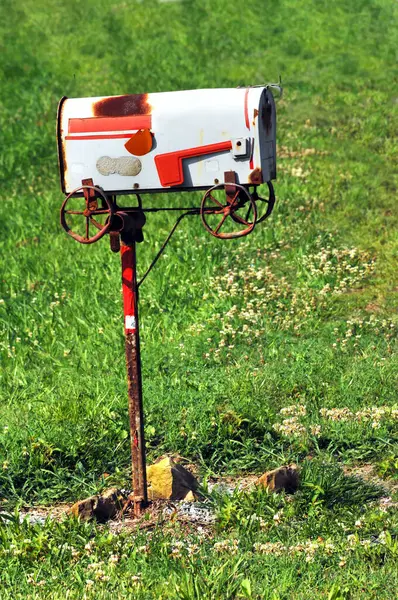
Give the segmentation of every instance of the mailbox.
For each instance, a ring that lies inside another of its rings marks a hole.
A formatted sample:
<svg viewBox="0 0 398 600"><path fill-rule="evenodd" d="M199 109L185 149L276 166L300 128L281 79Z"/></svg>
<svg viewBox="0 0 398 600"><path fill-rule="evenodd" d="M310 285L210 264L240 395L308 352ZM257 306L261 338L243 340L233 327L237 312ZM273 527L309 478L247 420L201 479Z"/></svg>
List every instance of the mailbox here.
<svg viewBox="0 0 398 600"><path fill-rule="evenodd" d="M166 191L205 189L224 181L225 172L232 171L236 174L236 182L242 185L256 185L276 178L276 124L274 99L269 86L226 89L211 89L75 99L63 98L59 104L58 117L58 142L61 183L64 193L69 194L81 185L81 181L90 179L107 194L111 195Z"/></svg>
<svg viewBox="0 0 398 600"><path fill-rule="evenodd" d="M232 239L248 235L256 225L269 217L276 202L272 181L276 177L276 122L275 105L271 88L281 86L271 85L231 89L212 89L76 99L63 98L59 105L57 120L57 135L61 185L65 195L60 212L61 225L72 238L83 244L91 244L109 234L111 251L121 253L124 324L126 348L133 492L129 499L137 517L148 504L143 413L138 308L138 290L162 254L183 217L199 215L206 230L217 239ZM136 244L142 241L146 215L165 210L181 212L176 222L142 277L138 281L136 265ZM204 190L200 206L177 206L143 200L140 194ZM269 190L266 198L259 197L258 188L263 182ZM128 199L122 195L133 195L133 202Z"/></svg>

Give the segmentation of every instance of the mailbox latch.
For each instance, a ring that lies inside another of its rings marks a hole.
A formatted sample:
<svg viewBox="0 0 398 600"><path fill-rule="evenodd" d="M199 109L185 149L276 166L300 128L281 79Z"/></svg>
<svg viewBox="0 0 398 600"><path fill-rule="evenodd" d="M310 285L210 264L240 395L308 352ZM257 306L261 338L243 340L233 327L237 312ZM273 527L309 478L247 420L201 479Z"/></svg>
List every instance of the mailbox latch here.
<svg viewBox="0 0 398 600"><path fill-rule="evenodd" d="M232 153L234 157L238 159L241 158L247 158L250 153L250 138L237 138L232 141Z"/></svg>

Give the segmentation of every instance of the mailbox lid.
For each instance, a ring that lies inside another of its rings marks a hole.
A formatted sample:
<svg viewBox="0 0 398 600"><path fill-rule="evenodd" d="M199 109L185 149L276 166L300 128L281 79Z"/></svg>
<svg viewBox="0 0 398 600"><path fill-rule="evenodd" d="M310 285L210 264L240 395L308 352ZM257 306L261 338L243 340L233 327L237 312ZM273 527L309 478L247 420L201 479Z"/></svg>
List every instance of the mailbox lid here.
<svg viewBox="0 0 398 600"><path fill-rule="evenodd" d="M123 193L203 189L223 180L225 171L234 170L242 184L254 183L253 172L258 179L260 173L265 181L275 176L275 109L272 93L266 87L193 90L187 91L61 100L58 113L58 140L61 181L63 192L68 193L81 185L81 180L91 178L108 193ZM145 154L136 155L135 134L147 132L146 144L150 133L151 147Z"/></svg>

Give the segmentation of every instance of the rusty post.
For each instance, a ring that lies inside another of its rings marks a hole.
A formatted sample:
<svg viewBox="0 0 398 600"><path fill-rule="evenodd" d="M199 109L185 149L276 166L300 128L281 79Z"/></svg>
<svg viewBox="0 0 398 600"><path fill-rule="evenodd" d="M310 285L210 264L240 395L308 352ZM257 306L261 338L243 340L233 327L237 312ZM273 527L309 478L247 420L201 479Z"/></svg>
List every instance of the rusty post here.
<svg viewBox="0 0 398 600"><path fill-rule="evenodd" d="M125 327L125 339L128 389L131 451L132 459L132 474L133 494L132 498L135 516L139 516L142 510L148 503L147 490L144 427L142 392L141 366L140 351L138 311L138 290L136 274L136 244L133 240L129 245L122 245L121 249L122 269L122 281Z"/></svg>

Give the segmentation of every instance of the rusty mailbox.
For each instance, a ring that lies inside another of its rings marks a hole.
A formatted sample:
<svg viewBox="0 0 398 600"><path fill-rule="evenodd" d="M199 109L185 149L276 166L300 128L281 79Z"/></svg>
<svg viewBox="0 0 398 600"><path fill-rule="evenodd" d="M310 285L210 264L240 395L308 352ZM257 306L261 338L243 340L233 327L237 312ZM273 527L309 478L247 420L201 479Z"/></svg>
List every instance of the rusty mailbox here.
<svg viewBox="0 0 398 600"><path fill-rule="evenodd" d="M61 208L61 225L69 235L81 243L90 244L109 234L113 252L121 252L129 400L129 408L133 477L133 494L131 499L136 516L147 503L147 499L137 296L138 288L158 259L182 218L199 214L206 230L217 238L231 239L247 235L271 214L275 201L272 180L276 178L276 114L272 88L282 89L277 84L244 88L199 90L74 99L62 98L58 108L57 136L61 185L65 198ZM181 211L174 226L141 280L137 282L136 265L136 243L142 241L146 214L162 210ZM199 206L168 206L143 200L149 193L170 192L190 192L204 190ZM259 197L257 189L260 184L267 184L266 198ZM127 194L136 199L132 205L124 199Z"/></svg>

